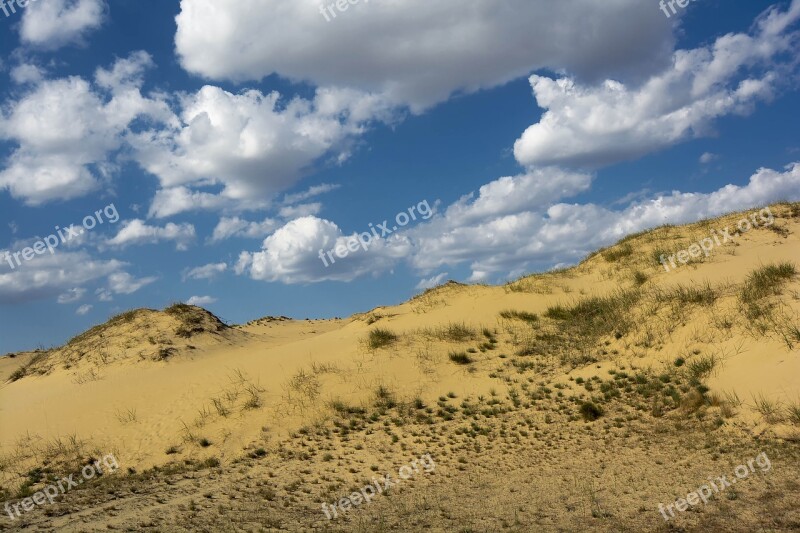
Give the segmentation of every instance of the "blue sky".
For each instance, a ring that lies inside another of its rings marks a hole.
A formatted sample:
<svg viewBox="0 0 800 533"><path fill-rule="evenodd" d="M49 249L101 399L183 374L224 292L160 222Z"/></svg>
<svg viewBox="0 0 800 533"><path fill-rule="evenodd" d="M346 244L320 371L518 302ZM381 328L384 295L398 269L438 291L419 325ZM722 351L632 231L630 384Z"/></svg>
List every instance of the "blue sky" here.
<svg viewBox="0 0 800 533"><path fill-rule="evenodd" d="M55 345L121 311L137 307L159 308L177 301L197 301L226 320L238 323L269 314L300 318L341 316L400 301L446 279L493 283L579 261L587 253L633 232L667 222L682 223L782 199L800 200L798 57L800 2L697 0L667 19L655 1L517 0L372 2L357 3L327 22L315 1L260 0L220 1L39 0L7 16L0 10L0 38L6 54L0 61L0 260L0 303L0 352ZM424 201L432 212L326 268L317 255ZM45 252L12 256L112 203L119 216Z"/></svg>

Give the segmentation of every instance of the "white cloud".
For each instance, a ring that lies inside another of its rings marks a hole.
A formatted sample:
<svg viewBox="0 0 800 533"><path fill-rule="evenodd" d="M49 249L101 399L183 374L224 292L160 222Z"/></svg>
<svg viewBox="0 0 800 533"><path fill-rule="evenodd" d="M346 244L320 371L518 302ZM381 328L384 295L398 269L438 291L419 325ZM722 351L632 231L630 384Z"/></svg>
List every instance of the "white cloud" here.
<svg viewBox="0 0 800 533"><path fill-rule="evenodd" d="M608 80L599 85L585 85L566 77L555 79L537 75L531 76L530 80L538 105L547 110L539 122L529 127L517 141L514 149L517 160L523 165L572 165L596 167L638 157L670 146L685 139L709 135L715 119L732 114L749 114L757 102L770 99L788 70L795 67L782 56L796 47L798 32L787 31L800 17L800 0L794 0L786 12L772 10L757 20L753 34L726 34L707 47L675 52L671 66L639 86Z"/></svg>
<svg viewBox="0 0 800 533"><path fill-rule="evenodd" d="M322 208L322 203L311 203L309 204L302 204L294 206L288 206L282 207L279 211L280 217L287 219L298 218L311 215L318 215Z"/></svg>
<svg viewBox="0 0 800 533"><path fill-rule="evenodd" d="M289 194L283 197L283 204L290 205L299 202L304 201L322 194L324 194L340 188L342 186L338 184L328 184L324 183L319 185L311 186L306 190L299 193Z"/></svg>
<svg viewBox="0 0 800 533"><path fill-rule="evenodd" d="M73 288L68 291L58 296L57 300L59 304L64 304L71 303L75 302L79 300L85 295L86 289L82 288Z"/></svg>
<svg viewBox="0 0 800 533"><path fill-rule="evenodd" d="M223 217L219 222L213 231L210 242L218 242L233 237L259 238L263 238L270 234L279 227L280 223L274 219L267 218L260 222L249 222L238 217Z"/></svg>
<svg viewBox="0 0 800 533"><path fill-rule="evenodd" d="M444 272L437 275L427 279L423 279L414 287L418 290L424 290L432 288L437 286L441 284L444 279L448 276L448 272Z"/></svg>
<svg viewBox="0 0 800 533"><path fill-rule="evenodd" d="M192 296L186 302L188 305L203 306L209 305L214 303L218 300L216 298L209 296Z"/></svg>
<svg viewBox="0 0 800 533"><path fill-rule="evenodd" d="M85 305L81 305L76 311L76 315L77 314L82 316L87 314L92 310L93 306L89 304L83 304Z"/></svg>
<svg viewBox="0 0 800 533"><path fill-rule="evenodd" d="M162 241L174 241L177 250L187 250L190 244L194 241L196 236L194 225L186 223L180 224L168 223L163 227L147 225L142 219L134 219L125 223L116 236L106 241L107 245L123 248L132 245L155 244Z"/></svg>
<svg viewBox="0 0 800 533"><path fill-rule="evenodd" d="M493 276L503 278L516 276L530 270L548 268L555 264L576 262L595 249L611 244L626 235L667 223L681 224L783 200L800 200L800 163L795 163L782 172L762 168L752 176L746 186L728 185L710 193L683 193L678 191L635 203L619 212L592 204L548 204L523 208L514 213L490 212L465 224L462 212L478 205L478 201L465 205L460 201L458 209L449 208L443 217L409 230L406 235L415 246L409 260L420 272L429 272L442 267L469 263L472 273L469 281L481 281ZM503 193L492 198L502 204ZM513 193L506 192L509 202Z"/></svg>
<svg viewBox="0 0 800 533"><path fill-rule="evenodd" d="M131 294L137 291L143 287L156 281L157 277L136 278L125 272L118 272L109 276L109 284L108 286L110 291L117 294Z"/></svg>
<svg viewBox="0 0 800 533"><path fill-rule="evenodd" d="M326 267L319 254L345 244L355 236L345 236L333 222L309 216L290 221L264 240L262 251L251 253L243 251L235 268L237 273L247 272L251 278L266 281L280 281L286 283L304 283L328 280L349 281L363 275L381 273L410 251L410 244L402 237L374 240L365 251L361 249L350 253L344 258L333 257L335 262Z"/></svg>
<svg viewBox="0 0 800 533"><path fill-rule="evenodd" d="M47 49L55 49L70 43L81 43L87 33L100 27L104 19L107 7L104 0L31 0L23 12L20 30L21 42Z"/></svg>
<svg viewBox="0 0 800 533"><path fill-rule="evenodd" d="M93 258L83 251L75 252L61 250L52 255L48 254L39 256L12 270L6 261L0 262L0 303L15 303L56 296L83 285L121 271L126 264L116 260L102 260ZM0 250L0 257L4 257L7 250Z"/></svg>
<svg viewBox="0 0 800 533"><path fill-rule="evenodd" d="M98 188L102 180L107 179L114 168L113 154L122 147L125 135L130 124L139 117L147 116L159 120L170 120L170 111L163 102L144 98L132 80L152 63L149 55L139 51L126 59L119 60L112 71L123 65L128 72L128 80L123 80L120 73L115 80L101 68L97 74L112 89L108 95L95 89L90 82L78 77L42 81L20 99L5 106L0 114L0 139L13 142L18 146L7 159L0 173L0 190L7 189L13 197L21 199L31 206L57 200L65 200L82 196ZM119 83L110 85L111 80Z"/></svg>
<svg viewBox="0 0 800 533"><path fill-rule="evenodd" d="M342 86L385 95L391 102L410 104L415 111L447 99L450 94L495 86L542 68L565 69L586 77L617 75L648 68L663 59L672 43L671 23L653 6L636 0L597 1L593 0L505 0L474 0L468 3L459 0L380 2L353 4L335 20L327 23L315 4L277 0L240 0L232 3L213 0L182 0L177 22L176 49L185 70L214 80L259 80L275 72L291 80L307 80L317 86Z"/></svg>
<svg viewBox="0 0 800 533"><path fill-rule="evenodd" d="M184 279L193 279L197 280L206 279L212 279L227 270L227 263L212 263L209 264L193 268L187 271L183 277Z"/></svg>
<svg viewBox="0 0 800 533"><path fill-rule="evenodd" d="M95 290L95 295L97 296L99 301L107 302L113 300L112 292L105 288L99 288Z"/></svg>
<svg viewBox="0 0 800 533"><path fill-rule="evenodd" d="M699 160L701 164L708 164L720 158L718 154L716 154L708 152L704 152L701 156Z"/></svg>
<svg viewBox="0 0 800 533"><path fill-rule="evenodd" d="M667 223L686 223L781 200L800 201L800 165L798 161L782 172L769 169L759 169L745 186L728 185L710 193L685 193L677 191L650 199L637 201L619 211L591 204L566 204L562 200L585 191L591 182L591 175L571 173L556 168L532 170L521 176L501 178L482 187L477 197L465 196L428 221L393 236L397 241L381 242L365 251L359 250L325 269L318 250L329 250L339 244L346 244L347 239L333 222L311 217L291 221L264 241L263 250L255 253L243 252L235 269L238 274L246 272L254 279L287 283L305 283L327 280L350 281L360 276L387 271L403 260L424 276L447 267L470 266L471 273L467 280L474 282L515 277L528 271L546 269L556 264L572 264L598 248L611 244L626 235ZM421 282L420 287L439 280L434 276Z"/></svg>
<svg viewBox="0 0 800 533"><path fill-rule="evenodd" d="M130 136L137 160L147 171L159 178L162 187L151 206L150 217L167 217L184 211L200 209L259 209L267 207L276 194L292 186L321 158L329 156L339 161L348 158L352 139L362 134L370 121L377 119L390 120L389 110L386 103L370 95L347 90L318 89L312 101L296 97L285 103L277 92L264 94L253 89L234 94L213 86L205 86L196 93L184 96L180 101L180 123L169 128L144 131ZM221 189L217 194L197 189L209 186Z"/></svg>
<svg viewBox="0 0 800 533"><path fill-rule="evenodd" d="M13 82L17 84L24 84L31 83L35 84L41 82L45 77L45 70L38 66L33 64L20 64L11 69L10 75Z"/></svg>

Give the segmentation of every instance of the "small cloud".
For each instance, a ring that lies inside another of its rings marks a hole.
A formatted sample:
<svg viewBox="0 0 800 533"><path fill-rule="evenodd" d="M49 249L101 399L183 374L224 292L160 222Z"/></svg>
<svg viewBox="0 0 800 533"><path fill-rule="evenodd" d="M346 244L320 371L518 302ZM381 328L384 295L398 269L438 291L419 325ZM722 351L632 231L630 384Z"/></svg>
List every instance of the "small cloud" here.
<svg viewBox="0 0 800 533"><path fill-rule="evenodd" d="M65 304L75 302L81 299L87 290L83 288L74 288L69 290L65 293L59 295L57 300L59 304Z"/></svg>
<svg viewBox="0 0 800 533"><path fill-rule="evenodd" d="M301 218L302 217L316 215L321 211L322 205L318 203L302 204L295 206L287 206L280 209L279 214L282 218L287 219Z"/></svg>
<svg viewBox="0 0 800 533"><path fill-rule="evenodd" d="M85 304L81 306L76 310L76 314L81 315L85 315L90 312L93 307L94 306L87 304Z"/></svg>
<svg viewBox="0 0 800 533"><path fill-rule="evenodd" d="M45 71L36 65L30 64L21 64L13 68L10 73L10 76L15 83L20 85L25 84L37 84L45 78Z"/></svg>
<svg viewBox="0 0 800 533"><path fill-rule="evenodd" d="M147 225L143 220L135 219L124 224L117 235L107 241L107 245L123 248L132 245L154 244L164 241L175 241L177 251L184 251L188 249L190 243L194 240L196 235L194 225L186 223L182 224L168 223L163 227Z"/></svg>
<svg viewBox="0 0 800 533"><path fill-rule="evenodd" d="M428 279L423 279L419 282L415 288L419 290L424 290L432 288L441 284L443 280L447 277L448 273L444 272Z"/></svg>
<svg viewBox="0 0 800 533"><path fill-rule="evenodd" d="M233 237L262 238L266 237L279 227L278 221L273 219L267 218L261 222L250 222L237 217L223 217L214 229L210 242L215 243Z"/></svg>
<svg viewBox="0 0 800 533"><path fill-rule="evenodd" d="M337 189L342 186L338 184L322 184L314 186L300 193L290 194L286 195L283 200L283 203L287 205L307 200L308 199Z"/></svg>
<svg viewBox="0 0 800 533"><path fill-rule="evenodd" d="M109 288L113 293L120 294L131 294L137 291L143 287L156 281L157 277L149 277L136 279L131 275L125 272L118 272L109 276Z"/></svg>
<svg viewBox="0 0 800 533"><path fill-rule="evenodd" d="M711 152L706 152L701 155L700 159L700 163L704 164L708 164L716 160L720 157L718 154L710 153Z"/></svg>
<svg viewBox="0 0 800 533"><path fill-rule="evenodd" d="M183 279L194 279L198 280L203 279L211 279L224 272L227 270L227 264L223 262L219 263L213 263L193 268L189 270L183 275Z"/></svg>
<svg viewBox="0 0 800 533"><path fill-rule="evenodd" d="M213 304L218 300L216 298L209 296L193 296L185 302L189 305L203 306Z"/></svg>

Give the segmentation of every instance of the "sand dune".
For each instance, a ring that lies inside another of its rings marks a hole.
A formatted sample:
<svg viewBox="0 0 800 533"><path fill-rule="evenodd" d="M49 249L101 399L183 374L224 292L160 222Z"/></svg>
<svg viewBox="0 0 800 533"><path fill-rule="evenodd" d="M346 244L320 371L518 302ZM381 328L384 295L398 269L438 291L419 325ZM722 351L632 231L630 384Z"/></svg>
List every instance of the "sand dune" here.
<svg viewBox="0 0 800 533"><path fill-rule="evenodd" d="M657 259L691 246L717 228L735 227L743 213L681 227L664 227L632 237L596 253L574 268L525 277L503 286L471 286L450 282L397 306L383 307L342 320L293 320L273 316L231 328L203 309L184 305L125 313L53 350L0 359L0 494L13 503L46 486L48 477L76 472L87 458L113 453L122 468L0 526L6 530L24 526L68 531L118 529L255 531L327 528L332 531L412 531L667 530L658 504L671 502L762 452L770 455L771 467L704 504L670 518L669 524L693 530L786 530L800 527L798 471L800 463L800 204L771 205L774 223L755 228L668 272ZM435 471L418 473L402 487L329 520L321 508L426 453L436 462Z"/></svg>

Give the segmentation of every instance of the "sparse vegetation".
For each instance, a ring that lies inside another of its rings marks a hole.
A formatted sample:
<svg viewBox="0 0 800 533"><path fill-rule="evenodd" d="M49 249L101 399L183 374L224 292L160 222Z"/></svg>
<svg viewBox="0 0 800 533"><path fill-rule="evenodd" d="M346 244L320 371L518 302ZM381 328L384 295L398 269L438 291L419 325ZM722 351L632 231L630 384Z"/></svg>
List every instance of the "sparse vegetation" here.
<svg viewBox="0 0 800 533"><path fill-rule="evenodd" d="M367 343L370 349L375 350L388 347L395 343L400 338L394 333L388 329L380 328L375 328L369 332Z"/></svg>
<svg viewBox="0 0 800 533"><path fill-rule="evenodd" d="M531 313L526 311L509 310L505 310L500 313L501 317L505 319L514 319L532 323L538 322L539 318L535 313Z"/></svg>

